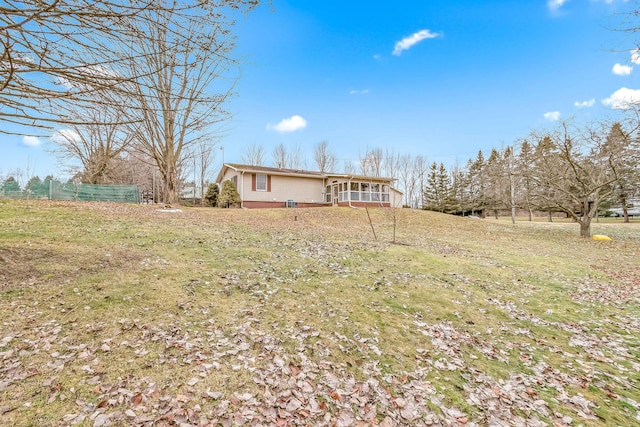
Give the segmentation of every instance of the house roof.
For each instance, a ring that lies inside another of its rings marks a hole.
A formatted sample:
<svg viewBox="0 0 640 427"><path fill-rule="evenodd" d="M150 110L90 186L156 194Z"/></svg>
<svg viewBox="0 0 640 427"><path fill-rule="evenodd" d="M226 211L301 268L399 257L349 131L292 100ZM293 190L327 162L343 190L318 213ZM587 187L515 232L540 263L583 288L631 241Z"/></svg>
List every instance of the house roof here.
<svg viewBox="0 0 640 427"><path fill-rule="evenodd" d="M351 174L327 173L297 169L277 168L271 167L247 165L230 163L225 163L222 168L216 180L219 183L224 175L225 168L229 168L239 172L260 173L275 175L301 177L322 179L339 178L386 182L391 182L395 180L394 178L384 177L375 177Z"/></svg>

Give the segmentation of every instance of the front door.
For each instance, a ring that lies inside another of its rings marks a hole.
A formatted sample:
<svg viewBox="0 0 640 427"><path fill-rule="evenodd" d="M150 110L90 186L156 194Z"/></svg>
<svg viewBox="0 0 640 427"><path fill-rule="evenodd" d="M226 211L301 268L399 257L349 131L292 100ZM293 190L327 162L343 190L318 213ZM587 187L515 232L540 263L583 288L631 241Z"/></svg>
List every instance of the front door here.
<svg viewBox="0 0 640 427"><path fill-rule="evenodd" d="M333 206L337 206L338 204L338 184L333 184L332 190L333 196L332 198L333 202Z"/></svg>

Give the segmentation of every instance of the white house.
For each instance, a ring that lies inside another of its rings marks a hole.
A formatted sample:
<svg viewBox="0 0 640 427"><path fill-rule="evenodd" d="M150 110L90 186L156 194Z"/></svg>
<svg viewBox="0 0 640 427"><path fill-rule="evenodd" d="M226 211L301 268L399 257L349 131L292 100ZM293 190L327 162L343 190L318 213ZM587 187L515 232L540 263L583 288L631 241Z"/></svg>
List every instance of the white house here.
<svg viewBox="0 0 640 427"><path fill-rule="evenodd" d="M224 163L216 180L220 185L229 179L236 187L242 201L242 208L260 208L293 206L302 207L343 206L362 207L402 207L402 193L392 186L394 179L385 177L372 177L350 174L325 173L321 172Z"/></svg>

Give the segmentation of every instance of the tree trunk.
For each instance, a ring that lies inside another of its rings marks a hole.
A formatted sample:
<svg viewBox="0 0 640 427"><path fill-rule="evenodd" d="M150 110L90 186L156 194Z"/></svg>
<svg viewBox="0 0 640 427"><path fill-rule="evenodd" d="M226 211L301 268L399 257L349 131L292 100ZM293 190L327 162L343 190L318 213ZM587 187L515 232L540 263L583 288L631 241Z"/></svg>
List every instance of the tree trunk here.
<svg viewBox="0 0 640 427"><path fill-rule="evenodd" d="M582 216L579 222L580 224L580 236L586 238L592 237L591 236L591 217L587 216Z"/></svg>
<svg viewBox="0 0 640 427"><path fill-rule="evenodd" d="M176 169L169 166L168 170L164 171L163 176L164 180L163 187L163 192L162 197L163 203L171 204L177 202L177 192L178 188L177 177L177 173Z"/></svg>

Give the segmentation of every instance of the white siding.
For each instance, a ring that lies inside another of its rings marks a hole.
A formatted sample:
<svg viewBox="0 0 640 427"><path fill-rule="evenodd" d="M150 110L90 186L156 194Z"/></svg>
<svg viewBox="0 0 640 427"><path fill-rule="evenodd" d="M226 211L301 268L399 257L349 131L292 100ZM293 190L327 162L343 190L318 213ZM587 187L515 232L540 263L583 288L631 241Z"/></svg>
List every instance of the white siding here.
<svg viewBox="0 0 640 427"><path fill-rule="evenodd" d="M246 196L244 200L251 201L278 202L285 202L289 199L299 203L322 203L323 179L319 178L294 177L273 175L269 175L271 178L271 192L259 191L252 191L252 173L245 173L244 182Z"/></svg>

